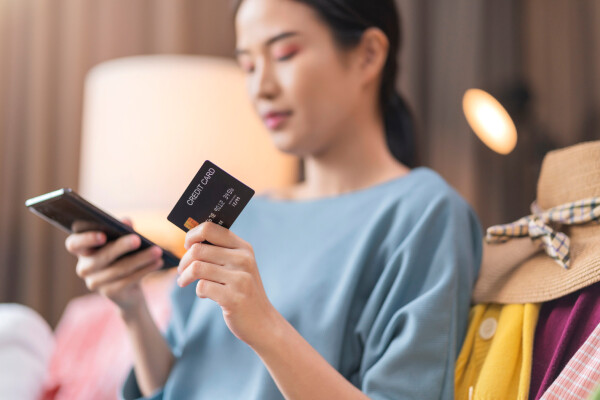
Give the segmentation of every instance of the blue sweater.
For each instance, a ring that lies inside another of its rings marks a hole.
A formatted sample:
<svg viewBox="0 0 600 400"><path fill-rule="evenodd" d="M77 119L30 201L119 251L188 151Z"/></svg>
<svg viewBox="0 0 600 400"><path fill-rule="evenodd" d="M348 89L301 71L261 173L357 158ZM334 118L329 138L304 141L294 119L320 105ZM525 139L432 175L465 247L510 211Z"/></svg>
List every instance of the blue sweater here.
<svg viewBox="0 0 600 400"><path fill-rule="evenodd" d="M417 168L407 175L369 188L335 197L304 201L280 201L258 196L252 200L232 228L234 232L253 246L266 293L274 306L327 361L352 383L372 399L453 399L454 364L466 331L470 294L479 268L481 255L481 231L476 216L462 198L434 172L426 168ZM253 350L231 333L224 322L220 307L210 300L196 298L194 283L185 288L175 287L172 294L173 314L166 336L177 359L165 387L149 398L156 399L274 400L283 398L267 370ZM126 400L140 397L134 376L131 372L121 394Z"/></svg>

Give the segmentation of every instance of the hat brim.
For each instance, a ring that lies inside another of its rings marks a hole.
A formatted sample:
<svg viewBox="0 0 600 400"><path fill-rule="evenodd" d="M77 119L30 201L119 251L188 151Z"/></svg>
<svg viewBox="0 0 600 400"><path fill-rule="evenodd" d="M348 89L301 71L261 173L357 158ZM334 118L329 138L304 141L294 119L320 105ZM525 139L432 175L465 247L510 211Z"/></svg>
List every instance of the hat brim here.
<svg viewBox="0 0 600 400"><path fill-rule="evenodd" d="M596 226L572 228L569 233L572 241L571 248L571 265L569 269L564 269L544 252L540 252L518 265L482 265L480 276L475 286L472 298L474 303L498 303L503 304L544 302L559 298L600 281L600 227Z"/></svg>

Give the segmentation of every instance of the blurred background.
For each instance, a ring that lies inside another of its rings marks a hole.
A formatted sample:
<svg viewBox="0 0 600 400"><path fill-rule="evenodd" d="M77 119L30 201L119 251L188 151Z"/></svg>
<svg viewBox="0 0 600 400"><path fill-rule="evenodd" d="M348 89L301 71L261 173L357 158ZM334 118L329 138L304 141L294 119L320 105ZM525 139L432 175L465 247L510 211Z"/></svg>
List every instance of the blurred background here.
<svg viewBox="0 0 600 400"><path fill-rule="evenodd" d="M167 54L171 55L216 56L231 59L235 42L230 1L197 0L0 0L0 302L18 302L34 308L54 326L69 300L87 291L74 272L75 260L64 248L65 234L35 217L23 206L26 199L65 186L78 190L88 184L87 194L97 190L90 200L103 207L130 189L127 179L137 182L150 172L134 163L138 156L151 160L161 145L144 139L144 131L121 135L111 142L119 151L104 150L90 155L81 131L95 132L95 138L104 137L93 127L105 120L102 114L86 117L86 78L92 69L105 62L124 57ZM547 150L600 138L600 1L591 0L399 0L404 28L400 89L414 111L418 128L418 152L420 164L433 168L448 180L474 207L484 226L513 220L528 213L535 196L535 187L541 159ZM467 123L462 107L463 95L468 88L482 88L497 96L512 117L519 135L516 147L509 155L498 155L479 140ZM92 160L105 160L101 168L118 171L110 176L115 185L99 187L90 183L95 173L86 170ZM156 158L156 173L178 174L178 157ZM157 183L154 192L171 191ZM185 173L180 182L189 182L193 176ZM177 198L185 187L180 185L174 190ZM130 164L118 164L131 155ZM110 85L97 84L96 92ZM177 98L164 102L176 105ZM147 188L149 184L139 184L137 188ZM202 159L192 166L199 169Z"/></svg>

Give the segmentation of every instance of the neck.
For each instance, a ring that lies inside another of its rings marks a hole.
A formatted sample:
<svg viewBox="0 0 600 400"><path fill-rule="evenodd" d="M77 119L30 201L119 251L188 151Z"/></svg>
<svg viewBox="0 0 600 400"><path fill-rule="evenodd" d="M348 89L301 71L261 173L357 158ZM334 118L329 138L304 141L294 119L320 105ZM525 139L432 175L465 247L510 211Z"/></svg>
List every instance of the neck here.
<svg viewBox="0 0 600 400"><path fill-rule="evenodd" d="M373 117L362 120L355 118L336 137L338 138L325 149L304 159L305 163L305 181L297 189L293 197L298 198L316 198L333 196L365 188L402 176L409 172L408 168L395 159L388 149L382 118Z"/></svg>

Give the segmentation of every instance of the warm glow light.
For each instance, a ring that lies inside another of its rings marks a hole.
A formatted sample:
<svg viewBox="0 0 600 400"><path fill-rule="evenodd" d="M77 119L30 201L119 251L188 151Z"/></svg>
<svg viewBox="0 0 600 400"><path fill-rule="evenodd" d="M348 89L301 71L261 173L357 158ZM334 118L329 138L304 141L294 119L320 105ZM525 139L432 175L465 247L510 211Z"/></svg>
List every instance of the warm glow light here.
<svg viewBox="0 0 600 400"><path fill-rule="evenodd" d="M517 141L517 133L516 128L511 118L508 113L500 103L492 96L483 90L477 89L468 89L463 98L463 111L470 126L479 138L490 148L496 152L504 155L508 154L515 148Z"/></svg>

